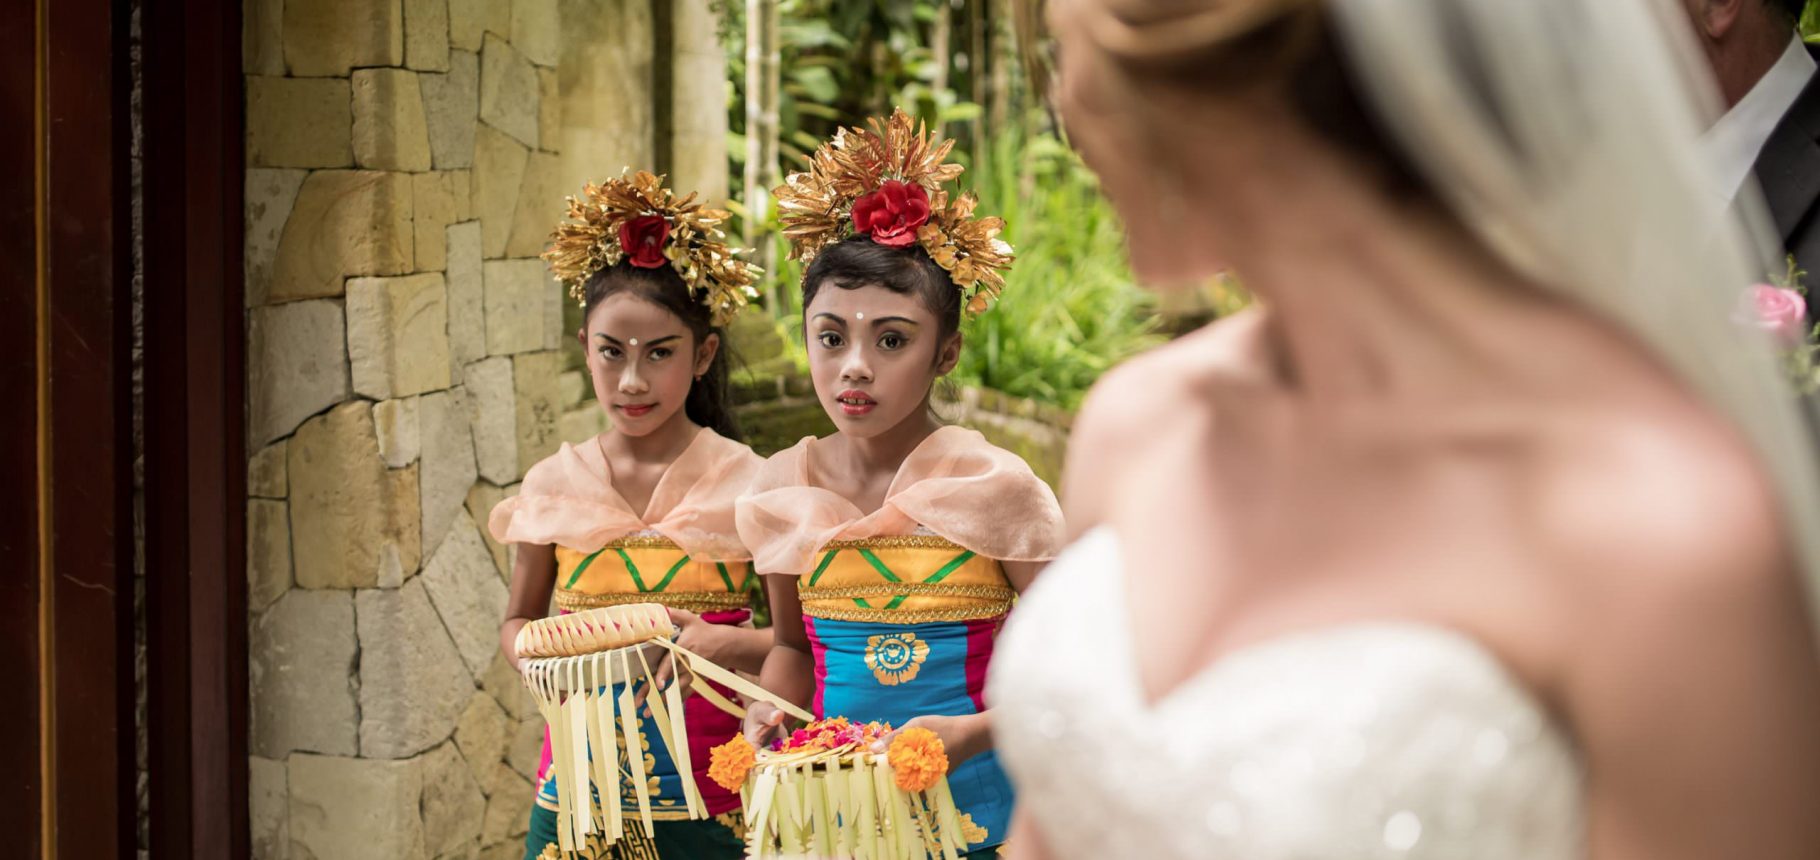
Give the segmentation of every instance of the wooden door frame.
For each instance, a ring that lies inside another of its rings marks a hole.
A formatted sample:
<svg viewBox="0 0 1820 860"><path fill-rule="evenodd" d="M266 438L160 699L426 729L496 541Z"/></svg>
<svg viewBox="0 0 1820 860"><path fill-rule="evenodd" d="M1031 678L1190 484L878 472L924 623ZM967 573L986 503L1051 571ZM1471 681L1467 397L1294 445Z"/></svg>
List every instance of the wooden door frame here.
<svg viewBox="0 0 1820 860"><path fill-rule="evenodd" d="M132 857L137 846L134 657L133 279L131 3L105 0L32 0L0 38L0 94L8 119L0 136L0 389L18 419L0 422L0 551L17 572L0 578L0 663L10 683L0 713L0 830L30 858ZM143 422L150 847L157 857L231 858L248 856L242 243L243 133L239 3L225 0L142 3L144 392Z"/></svg>
<svg viewBox="0 0 1820 860"><path fill-rule="evenodd" d="M130 193L125 15L105 0L35 0L14 27L0 28L0 82L12 121L0 145L0 307L0 391L19 419L0 422L7 514L0 528L0 551L20 572L0 579L0 619L9 678L20 680L5 698L4 783L0 783L0 828L36 856L117 857L133 848L133 556L131 440Z"/></svg>
<svg viewBox="0 0 1820 860"><path fill-rule="evenodd" d="M149 749L152 856L225 860L249 856L247 642L245 521L246 499L243 242L244 142L241 4L236 0L143 3L145 392L144 421Z"/></svg>

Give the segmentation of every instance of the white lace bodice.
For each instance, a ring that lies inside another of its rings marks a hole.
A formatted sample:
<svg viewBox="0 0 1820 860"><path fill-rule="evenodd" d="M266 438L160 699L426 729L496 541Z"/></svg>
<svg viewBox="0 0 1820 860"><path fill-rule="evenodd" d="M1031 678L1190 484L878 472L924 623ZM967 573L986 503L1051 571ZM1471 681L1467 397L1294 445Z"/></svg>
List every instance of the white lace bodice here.
<svg viewBox="0 0 1820 860"><path fill-rule="evenodd" d="M1287 636L1241 650L1201 671L1154 704L1145 704L1135 669L1116 538L1104 528L1085 537L1051 565L1011 615L990 670L988 693L999 752L1017 787L1020 807L1031 814L1055 858L1207 858L1211 860L1583 860L1582 771L1572 745L1524 687L1479 642L1437 626L1412 623L1355 624Z"/></svg>

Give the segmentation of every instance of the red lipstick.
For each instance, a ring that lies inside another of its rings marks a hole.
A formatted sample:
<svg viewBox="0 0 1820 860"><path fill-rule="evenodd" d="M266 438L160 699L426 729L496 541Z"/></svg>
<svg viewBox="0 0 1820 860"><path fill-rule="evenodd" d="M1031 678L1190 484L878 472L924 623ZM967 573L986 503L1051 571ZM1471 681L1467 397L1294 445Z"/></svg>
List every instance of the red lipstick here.
<svg viewBox="0 0 1820 860"><path fill-rule="evenodd" d="M836 397L842 411L847 417L860 417L868 414L876 408L877 402L864 392L850 389L839 393Z"/></svg>

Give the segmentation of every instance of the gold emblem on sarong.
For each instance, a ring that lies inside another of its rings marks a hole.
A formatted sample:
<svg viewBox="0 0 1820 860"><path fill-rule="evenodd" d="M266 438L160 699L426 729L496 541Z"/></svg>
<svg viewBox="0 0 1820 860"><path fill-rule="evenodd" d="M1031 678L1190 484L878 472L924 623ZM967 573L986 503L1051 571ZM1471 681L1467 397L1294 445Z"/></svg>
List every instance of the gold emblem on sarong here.
<svg viewBox="0 0 1820 860"><path fill-rule="evenodd" d="M880 684L891 686L907 683L915 679L929 652L929 645L910 632L874 635L869 637L864 660Z"/></svg>

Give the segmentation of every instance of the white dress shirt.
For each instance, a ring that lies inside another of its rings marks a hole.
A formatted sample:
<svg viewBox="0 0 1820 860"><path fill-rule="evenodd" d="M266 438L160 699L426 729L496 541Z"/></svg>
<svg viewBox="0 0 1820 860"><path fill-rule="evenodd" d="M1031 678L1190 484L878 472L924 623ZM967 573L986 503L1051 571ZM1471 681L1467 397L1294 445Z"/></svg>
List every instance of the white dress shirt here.
<svg viewBox="0 0 1820 860"><path fill-rule="evenodd" d="M1816 71L1816 64L1798 35L1792 37L1784 53L1762 78L1704 134L1703 140L1716 171L1717 188L1726 206L1730 206L1748 179L1762 149L1783 117L1792 107Z"/></svg>

